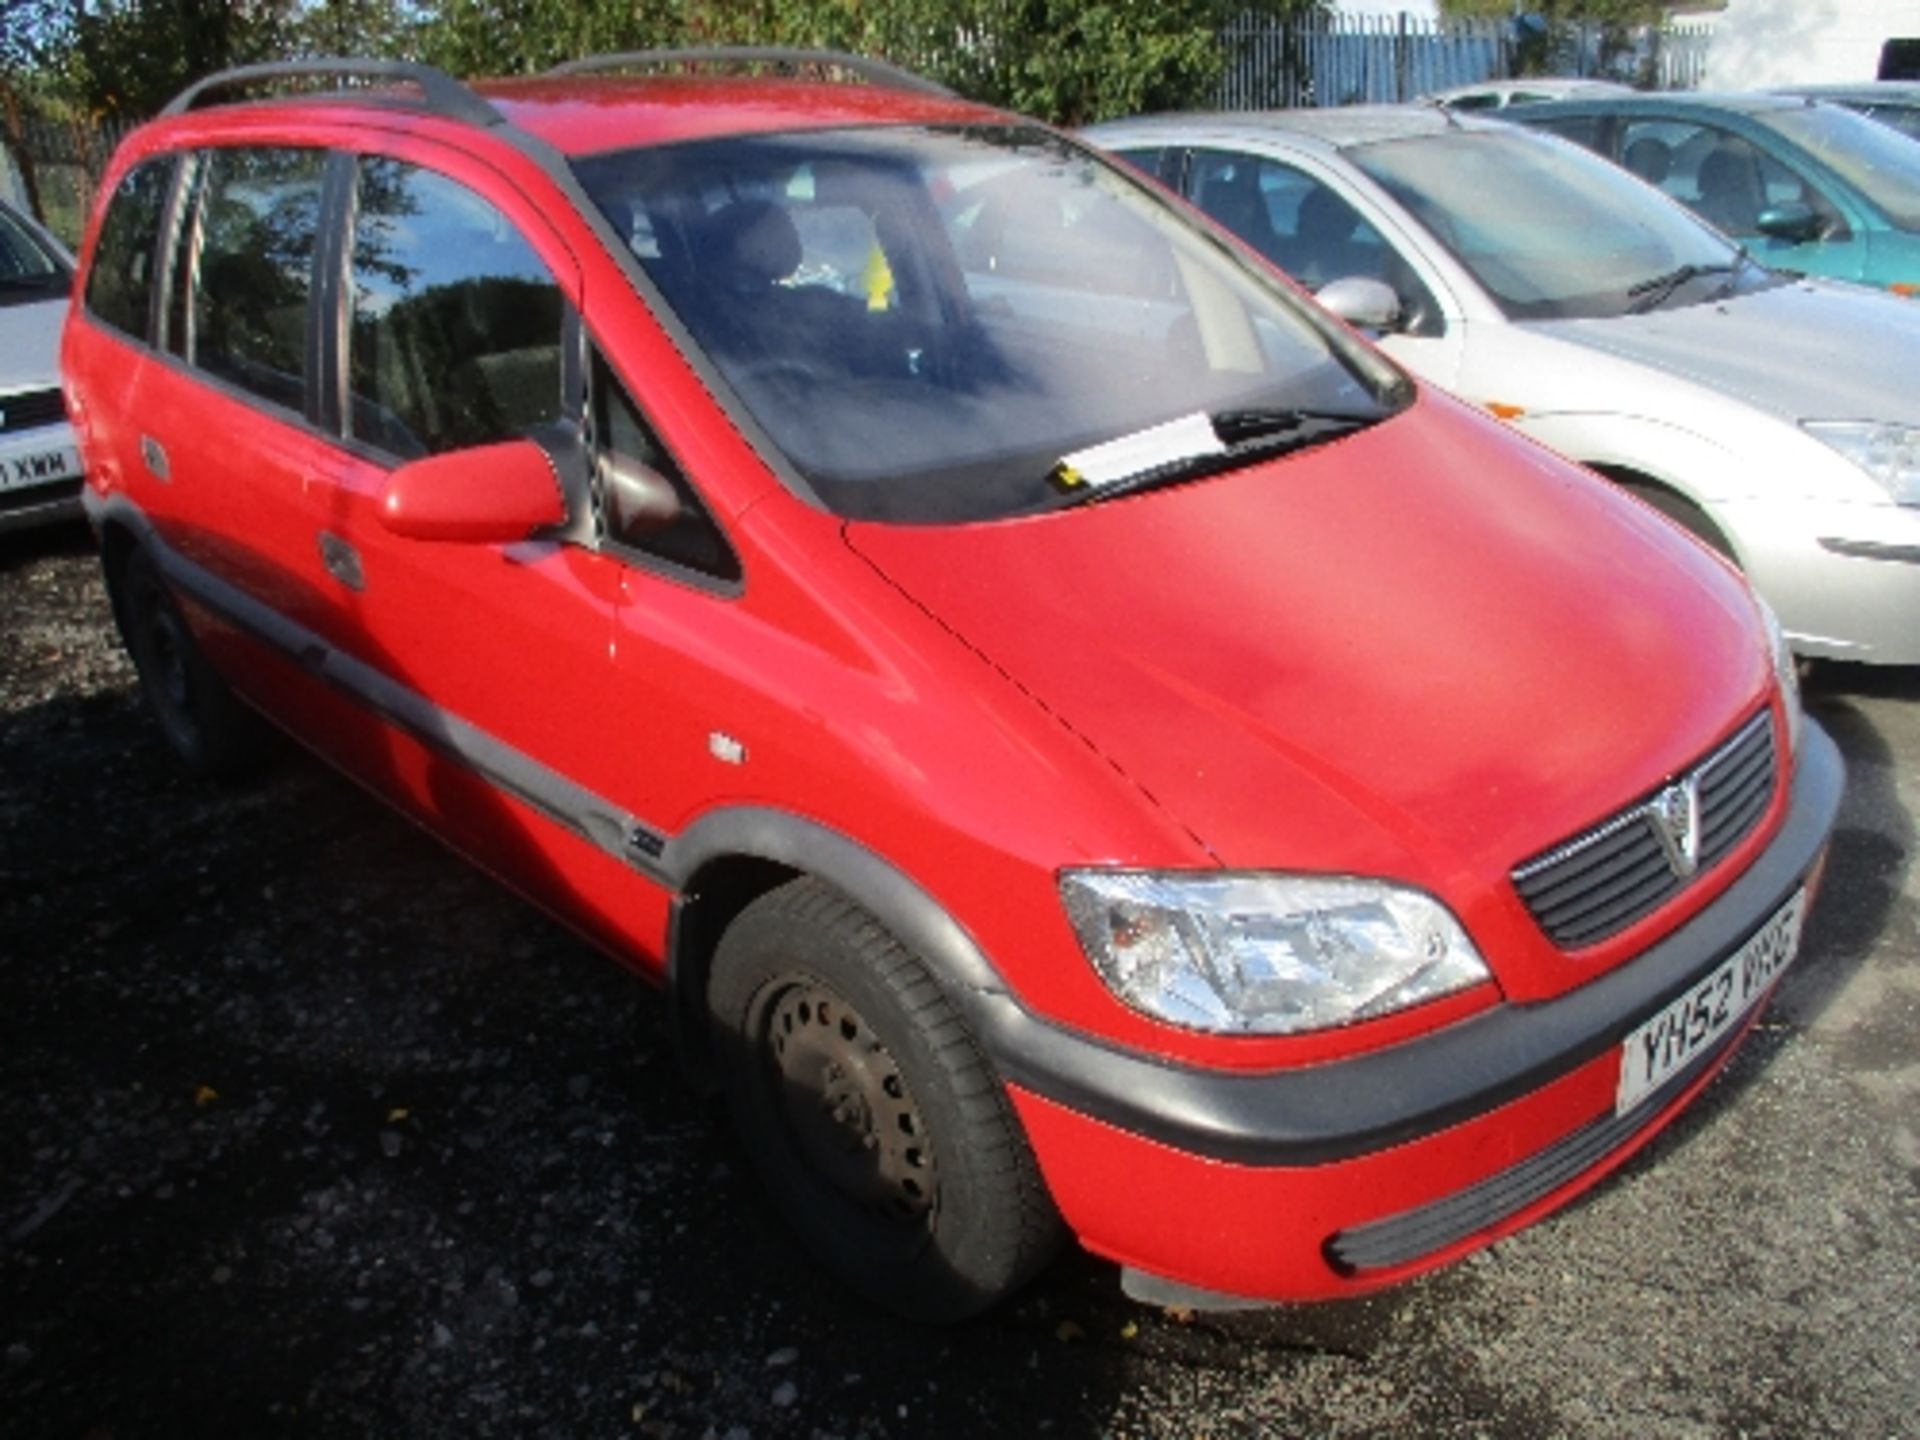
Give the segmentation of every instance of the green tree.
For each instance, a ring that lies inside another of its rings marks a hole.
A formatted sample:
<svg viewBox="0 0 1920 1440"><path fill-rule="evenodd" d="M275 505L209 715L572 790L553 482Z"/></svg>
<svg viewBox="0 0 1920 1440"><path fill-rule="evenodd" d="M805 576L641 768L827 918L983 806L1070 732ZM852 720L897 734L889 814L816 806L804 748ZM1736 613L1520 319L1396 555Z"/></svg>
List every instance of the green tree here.
<svg viewBox="0 0 1920 1440"><path fill-rule="evenodd" d="M294 46L295 0L95 0L75 7L63 51L53 62L63 71L63 86L90 112L111 117L145 117L191 81L221 68L281 57Z"/></svg>

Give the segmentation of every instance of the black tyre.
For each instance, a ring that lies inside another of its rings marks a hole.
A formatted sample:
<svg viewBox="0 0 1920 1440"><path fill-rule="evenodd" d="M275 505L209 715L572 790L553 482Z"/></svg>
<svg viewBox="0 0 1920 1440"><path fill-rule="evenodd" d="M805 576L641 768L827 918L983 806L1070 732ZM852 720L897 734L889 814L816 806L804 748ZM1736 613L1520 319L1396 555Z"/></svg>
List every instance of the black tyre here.
<svg viewBox="0 0 1920 1440"><path fill-rule="evenodd" d="M1041 1268L1057 1246L1061 1226L1006 1095L965 1022L923 965L867 912L818 880L800 879L760 897L735 918L717 947L708 992L716 1046L735 1124L776 1204L810 1251L850 1288L911 1320L950 1321L978 1312L1011 1293Z"/></svg>
<svg viewBox="0 0 1920 1440"><path fill-rule="evenodd" d="M150 558L137 548L127 556L115 590L123 635L137 670L143 693L169 745L191 770L204 777L234 776L258 762L265 743L265 724L236 698L203 657L177 605Z"/></svg>

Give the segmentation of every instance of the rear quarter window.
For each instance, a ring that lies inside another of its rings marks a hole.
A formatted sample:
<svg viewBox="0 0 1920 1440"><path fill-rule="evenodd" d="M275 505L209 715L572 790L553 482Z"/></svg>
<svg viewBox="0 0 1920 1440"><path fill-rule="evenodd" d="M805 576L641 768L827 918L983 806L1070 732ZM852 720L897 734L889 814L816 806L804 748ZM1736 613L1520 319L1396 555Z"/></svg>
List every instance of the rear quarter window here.
<svg viewBox="0 0 1920 1440"><path fill-rule="evenodd" d="M174 166L172 156L143 161L124 176L109 199L89 271L85 295L86 308L98 321L142 341L148 336L160 226Z"/></svg>

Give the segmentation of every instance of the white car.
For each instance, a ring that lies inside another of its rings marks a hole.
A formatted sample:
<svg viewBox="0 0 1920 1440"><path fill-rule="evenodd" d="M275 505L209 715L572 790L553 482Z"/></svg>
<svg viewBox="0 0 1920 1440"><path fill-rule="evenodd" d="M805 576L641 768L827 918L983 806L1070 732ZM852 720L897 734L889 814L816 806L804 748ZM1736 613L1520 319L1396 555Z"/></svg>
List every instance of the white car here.
<svg viewBox="0 0 1920 1440"><path fill-rule="evenodd" d="M73 277L73 258L50 234L19 212L0 201L0 533L80 515L81 467L62 397L57 355Z"/></svg>
<svg viewBox="0 0 1920 1440"><path fill-rule="evenodd" d="M1496 109L1541 101L1632 94L1632 87L1618 82L1570 77L1525 77L1511 80L1493 80L1457 86L1417 97L1417 101L1463 111Z"/></svg>
<svg viewBox="0 0 1920 1440"><path fill-rule="evenodd" d="M1778 612L1800 654L1894 664L1920 664L1920 303L1858 287L1792 279L1763 268L1706 224L1638 179L1571 144L1509 125L1420 106L1157 118L1094 127L1087 135L1180 191L1416 372L1629 488L1731 557Z"/></svg>

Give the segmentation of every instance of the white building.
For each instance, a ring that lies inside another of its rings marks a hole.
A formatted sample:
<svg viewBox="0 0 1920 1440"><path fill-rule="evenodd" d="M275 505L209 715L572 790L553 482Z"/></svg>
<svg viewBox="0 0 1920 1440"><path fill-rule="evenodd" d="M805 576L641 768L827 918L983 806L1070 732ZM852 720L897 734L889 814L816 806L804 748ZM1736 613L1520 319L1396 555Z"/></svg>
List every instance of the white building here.
<svg viewBox="0 0 1920 1440"><path fill-rule="evenodd" d="M1920 73L1920 0L1731 0L1717 18L1707 62L1705 89L1732 90L1801 83L1869 81L1879 77L1889 43L1905 41L1913 53L1910 73ZM1891 57L1897 65L1907 49L1892 50Z"/></svg>

